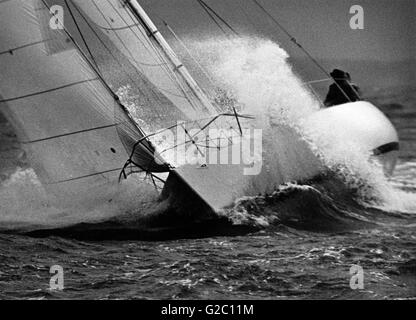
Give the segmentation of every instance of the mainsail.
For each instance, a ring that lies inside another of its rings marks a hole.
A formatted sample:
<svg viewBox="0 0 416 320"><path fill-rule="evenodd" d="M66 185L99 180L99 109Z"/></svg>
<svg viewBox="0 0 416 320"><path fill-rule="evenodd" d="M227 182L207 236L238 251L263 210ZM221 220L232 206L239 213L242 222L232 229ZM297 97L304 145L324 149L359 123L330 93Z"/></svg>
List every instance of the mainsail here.
<svg viewBox="0 0 416 320"><path fill-rule="evenodd" d="M144 171L165 172L170 168L154 151L153 147L144 137L143 133L72 39L71 35L64 29L58 28L46 33L44 28L51 28L49 23L51 19L50 9L51 1L33 0L2 0L0 4L0 98L0 108L17 130L18 137L27 153L32 165L44 186L55 194L67 199L70 194L80 195L84 198L96 198L96 188L106 189L108 185L116 186L121 168L131 154L133 144L140 140L139 146L135 148L133 158L136 164ZM111 200L111 192L105 193L104 199Z"/></svg>

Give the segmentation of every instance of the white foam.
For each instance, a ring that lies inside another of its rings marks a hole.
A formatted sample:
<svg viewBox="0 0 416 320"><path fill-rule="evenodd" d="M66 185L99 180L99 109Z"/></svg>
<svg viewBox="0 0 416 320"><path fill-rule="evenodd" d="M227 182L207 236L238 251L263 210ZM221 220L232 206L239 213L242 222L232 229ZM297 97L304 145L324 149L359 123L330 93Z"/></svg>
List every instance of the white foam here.
<svg viewBox="0 0 416 320"><path fill-rule="evenodd" d="M416 212L416 195L396 188L394 183L385 177L378 163L369 161L369 153L359 141L349 141L342 130L338 131L327 123L317 123L311 132L305 132L301 121L320 109L320 104L295 75L287 60L288 54L272 41L256 38L247 38L232 40L226 39L220 40L216 38L202 42L188 39L188 43L198 55L204 65L218 84L232 95L243 108L243 112L257 115L255 126L263 128L265 138L263 148L264 154L271 160L275 159L274 163L266 163L267 169L258 183L273 185L273 180L279 175L291 176L295 167L306 176L311 172L315 172L319 165L306 149L304 144L294 141L293 132L301 134L303 139L308 141L307 149L312 148L315 156L319 157L325 166L338 172L351 187L360 185L363 199L378 199L370 205L382 206L384 210ZM285 134L281 128L292 128L292 134ZM364 181L368 188L361 188Z"/></svg>
<svg viewBox="0 0 416 320"><path fill-rule="evenodd" d="M135 212L138 214L145 214L147 207L156 201L157 195L152 185L143 182L139 184L134 178L122 181L113 197L111 202L90 203L89 206L81 205L74 199L71 205L69 200L64 205L56 202L44 189L38 179L35 173L32 169L18 169L9 179L2 182L0 186L0 228L22 228L34 226L51 227L59 227L84 222L96 222L104 220L124 214Z"/></svg>

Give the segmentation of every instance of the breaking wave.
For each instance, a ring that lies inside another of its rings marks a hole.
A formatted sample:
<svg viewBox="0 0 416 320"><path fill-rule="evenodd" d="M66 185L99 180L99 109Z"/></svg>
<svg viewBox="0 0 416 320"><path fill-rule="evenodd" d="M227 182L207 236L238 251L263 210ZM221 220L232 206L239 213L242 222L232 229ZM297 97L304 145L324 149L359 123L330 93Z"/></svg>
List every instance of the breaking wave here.
<svg viewBox="0 0 416 320"><path fill-rule="evenodd" d="M145 183L137 184L136 181L128 180L122 181L121 185L113 186L118 189L111 202L85 204L80 202L75 199L66 199L65 203L56 200L44 189L37 177L35 172L31 168L25 169L18 168L16 172L0 184L0 201L1 205L0 226L0 230L9 230L20 229L24 230L40 228L55 228L62 227L79 223L91 223L104 221L119 216L121 213L126 214L137 212L137 208L141 208L141 214L145 216L146 210L150 210L156 201L158 195L152 185Z"/></svg>
<svg viewBox="0 0 416 320"><path fill-rule="evenodd" d="M413 193L398 189L393 180L385 177L382 168L377 161L369 161L368 151L357 141L349 141L341 127L338 134L328 123L316 123L314 127L306 129L303 124L307 117L321 108L320 103L295 74L287 60L288 54L273 41L255 38L244 38L231 41L227 39L200 42L188 40L189 45L197 52L199 57L204 59L204 65L223 90L228 91L241 107L242 111L257 115L256 126L262 127L265 137L264 148L271 157L266 161L267 169L262 184L266 184L280 174L290 177L294 168L301 171L299 175L305 180L320 173L331 172L331 179L335 179L348 190L354 190L359 193L355 197L362 205L383 208L389 211L416 212L416 197ZM282 131L283 128L299 135L306 144L294 145L294 138ZM310 188L306 191L297 185L296 190L311 193Z"/></svg>

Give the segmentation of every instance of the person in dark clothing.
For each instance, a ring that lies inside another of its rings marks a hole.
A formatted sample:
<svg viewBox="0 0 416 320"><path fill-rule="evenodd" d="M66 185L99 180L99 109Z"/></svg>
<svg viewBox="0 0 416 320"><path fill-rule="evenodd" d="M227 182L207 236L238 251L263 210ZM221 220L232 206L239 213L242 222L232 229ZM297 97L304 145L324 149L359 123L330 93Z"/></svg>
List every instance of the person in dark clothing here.
<svg viewBox="0 0 416 320"><path fill-rule="evenodd" d="M333 79L336 82L329 87L329 91L324 102L325 106L329 107L349 102L358 101L360 100L359 89L356 85L351 83L351 79L350 74L339 69L334 69L330 74Z"/></svg>

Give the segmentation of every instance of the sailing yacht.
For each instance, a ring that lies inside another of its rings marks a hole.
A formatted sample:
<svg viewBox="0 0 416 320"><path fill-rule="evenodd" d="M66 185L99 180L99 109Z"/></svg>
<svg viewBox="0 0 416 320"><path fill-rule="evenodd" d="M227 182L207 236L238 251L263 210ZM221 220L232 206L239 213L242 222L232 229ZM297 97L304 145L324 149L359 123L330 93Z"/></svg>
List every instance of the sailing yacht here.
<svg viewBox="0 0 416 320"><path fill-rule="evenodd" d="M138 124L109 83L89 47L89 39L81 34L80 25L91 27L97 38L104 37L103 44L111 55L113 46L152 90L169 105L170 109L161 110L156 100L148 94L147 107L165 115L171 125L165 122L166 128L158 128L160 133L169 128L180 129L175 122L181 120L202 132L214 126L229 129L232 134L224 139L231 142L217 148L221 156L229 155L235 145L244 140L242 123L251 119L251 115L243 115L234 110L224 110L213 104L182 63L137 0L108 0L104 1L86 0L1 0L0 5L0 108L12 124L35 172L44 187L57 203L75 202L88 205L112 200L115 194L120 191L120 180L142 173L157 187L162 188L161 199L177 210L214 212L231 205L241 196L267 192L286 182L310 179L324 171L324 167L305 141L288 128L283 127L276 131L287 139L281 139L282 150L289 139L291 145L296 147L281 155L284 165L294 168L267 180L267 165L255 176L245 174L247 167L244 163L196 163L176 166L169 162L150 140L156 132L147 132ZM389 133L381 139L369 139L369 150L397 140L394 128L366 102L355 102L368 110L373 110L369 116L383 128L389 126ZM327 118L338 119L345 118L345 113L353 117L354 108L349 104L318 112L309 123ZM187 145L197 145L195 135L184 129ZM70 29L80 31L81 41L74 36ZM64 8L65 18L60 17L58 8ZM197 151L203 153L209 149L200 145ZM368 122L364 121L350 130L365 126ZM307 171L301 168L305 161L308 165ZM261 154L258 161L264 161Z"/></svg>

